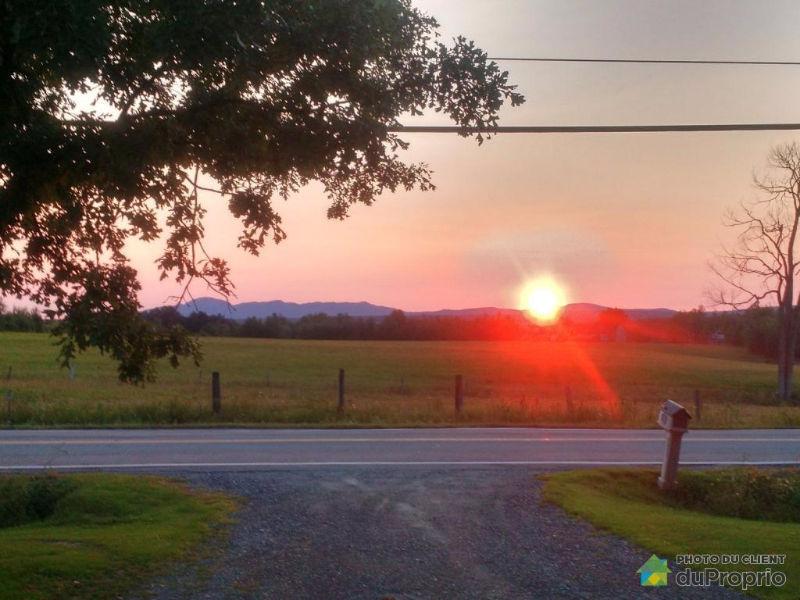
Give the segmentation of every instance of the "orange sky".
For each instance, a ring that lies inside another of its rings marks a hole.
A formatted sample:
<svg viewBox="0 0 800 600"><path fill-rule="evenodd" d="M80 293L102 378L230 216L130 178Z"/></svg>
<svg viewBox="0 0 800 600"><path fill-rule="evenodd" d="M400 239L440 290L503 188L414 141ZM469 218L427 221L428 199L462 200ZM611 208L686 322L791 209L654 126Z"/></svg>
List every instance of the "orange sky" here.
<svg viewBox="0 0 800 600"><path fill-rule="evenodd" d="M238 227L219 198L208 195L209 249L230 259L239 301L278 299L290 301L362 300L414 310L494 305L516 307L519 286L528 278L549 272L569 289L569 300L620 306L689 308L705 302L704 290L714 283L706 264L727 234L721 224L724 209L752 196L751 176L773 144L792 140L793 133L566 134L499 136L482 146L451 135L409 134L408 160L427 162L433 169L437 192L385 195L373 207L356 207L346 222L326 221L324 196L313 185L280 207L289 239L254 259L235 248ZM464 33L493 55L639 58L800 59L800 41L794 30L800 11L795 2L730 2L550 1L418 0L416 4L438 17L446 34ZM506 65L528 100L522 108L504 112L503 124L605 124L799 121L800 67L531 64ZM131 252L144 284L142 303L151 308L179 290L173 282L158 282L153 262L160 249L155 245L134 244ZM428 123L444 123L440 115L425 117ZM199 285L194 295L206 294Z"/></svg>

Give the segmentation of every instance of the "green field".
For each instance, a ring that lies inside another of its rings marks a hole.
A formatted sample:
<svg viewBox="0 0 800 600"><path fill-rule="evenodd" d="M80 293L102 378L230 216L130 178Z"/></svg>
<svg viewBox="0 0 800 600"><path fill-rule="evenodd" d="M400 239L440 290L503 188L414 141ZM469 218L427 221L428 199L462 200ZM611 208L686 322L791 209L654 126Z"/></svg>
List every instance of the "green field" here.
<svg viewBox="0 0 800 600"><path fill-rule="evenodd" d="M33 477L16 475L0 477L0 600L31 600L57 598L119 598L163 570L172 561L200 554L201 542L217 532L218 527L229 520L229 514L235 507L234 502L220 494L192 491L180 484L168 480L151 477L103 474L81 474L64 476L49 475Z"/></svg>
<svg viewBox="0 0 800 600"><path fill-rule="evenodd" d="M669 559L674 572L679 568L672 559L679 554L729 555L776 554L785 555L785 563L771 567L742 565L713 565L723 571L757 571L769 568L783 572L788 578L782 587L754 587L746 591L748 595L771 600L794 600L800 597L800 517L800 473L796 470L783 471L731 469L715 471L684 471L679 478L679 492L664 494L656 487L657 471L641 469L594 469L554 473L545 476L544 498L603 529L626 538L650 552ZM673 574L668 585L674 588Z"/></svg>
<svg viewBox="0 0 800 600"><path fill-rule="evenodd" d="M118 383L113 362L91 351L76 360L74 379L57 366L54 340L45 334L1 333L0 338L0 388L10 392L12 402L0 404L0 422L5 426L111 426L220 424L355 426L450 425L505 425L653 426L658 407L667 398L683 403L693 412L693 394L698 389L703 400L702 417L693 427L800 427L800 406L777 405L773 399L775 367L737 348L701 345L548 342L397 342L266 340L234 338L203 338L204 359L200 368L186 363L175 371L165 363L159 369L157 382L141 387ZM222 415L212 415L210 396L211 371L222 373ZM465 383L464 411L457 419L453 411L454 375L462 373ZM346 369L346 414L336 415L338 368Z"/></svg>

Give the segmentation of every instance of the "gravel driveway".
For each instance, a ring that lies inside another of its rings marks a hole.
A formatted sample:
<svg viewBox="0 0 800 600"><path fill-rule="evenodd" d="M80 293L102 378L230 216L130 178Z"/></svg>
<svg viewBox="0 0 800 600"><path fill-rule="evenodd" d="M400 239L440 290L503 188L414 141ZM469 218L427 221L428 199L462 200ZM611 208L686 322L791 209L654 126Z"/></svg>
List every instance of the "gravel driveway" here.
<svg viewBox="0 0 800 600"><path fill-rule="evenodd" d="M192 485L230 492L246 500L225 546L202 564L176 568L172 574L152 582L148 595L158 599L307 599L548 599L741 598L737 594L721 589L641 588L635 572L650 554L616 537L601 533L555 507L541 504L537 470L525 467L453 468L406 467L389 469L378 467L175 473Z"/></svg>

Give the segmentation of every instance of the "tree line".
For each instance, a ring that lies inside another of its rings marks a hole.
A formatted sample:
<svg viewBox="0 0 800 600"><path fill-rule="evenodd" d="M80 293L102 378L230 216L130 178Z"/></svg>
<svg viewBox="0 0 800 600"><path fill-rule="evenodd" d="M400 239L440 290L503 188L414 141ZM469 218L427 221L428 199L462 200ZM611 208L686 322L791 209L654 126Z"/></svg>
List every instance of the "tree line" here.
<svg viewBox="0 0 800 600"><path fill-rule="evenodd" d="M14 308L9 311L4 304L0 301L0 331L39 332L45 331L47 327L47 323L43 317L36 310L20 308Z"/></svg>
<svg viewBox="0 0 800 600"><path fill-rule="evenodd" d="M385 317L355 317L344 315L313 314L295 320L275 314L268 317L239 320L198 312L183 316L173 307L161 307L143 312L144 318L151 323L169 328L178 326L194 335L286 339L359 340L448 340L457 341L566 340L686 343L724 343L746 348L757 355L774 360L778 353L779 317L775 308L752 308L740 311L707 311L702 308L676 313L670 318L632 320L620 309L608 309L599 313L595 319L573 322L566 317L549 326L539 326L521 315L503 314L469 316L408 316L398 310ZM0 331L43 332L51 330L54 323L44 318L38 311L20 308L7 309L0 302Z"/></svg>
<svg viewBox="0 0 800 600"><path fill-rule="evenodd" d="M494 314L471 316L408 316L399 310L381 318L315 314L292 320L276 314L268 317L239 320L198 312L183 316L174 307L161 307L143 313L147 320L164 327L180 326L195 335L285 339L378 340L565 340L689 343L726 343L744 347L753 352L768 358L774 358L777 352L778 318L776 310L771 308L752 308L747 310L718 312L699 309L676 313L670 318L631 320L622 309L606 309L593 318L575 322L566 317L549 326L540 326L519 314Z"/></svg>
<svg viewBox="0 0 800 600"><path fill-rule="evenodd" d="M547 329L534 324L521 316L500 314L469 317L410 317L398 309L384 317L356 317L344 315L311 314L298 319L291 319L275 314L265 318L251 318L236 320L217 315L195 312L187 316L180 314L174 307L163 307L144 312L145 319L162 326L169 327L178 325L197 335L289 339L372 340L494 340L537 339L546 335Z"/></svg>

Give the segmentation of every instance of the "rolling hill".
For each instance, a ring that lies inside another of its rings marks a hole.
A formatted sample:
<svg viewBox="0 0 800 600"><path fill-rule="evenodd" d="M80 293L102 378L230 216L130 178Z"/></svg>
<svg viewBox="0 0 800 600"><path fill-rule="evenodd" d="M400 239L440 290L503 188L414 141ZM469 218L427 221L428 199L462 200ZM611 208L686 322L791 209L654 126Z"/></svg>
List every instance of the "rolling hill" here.
<svg viewBox="0 0 800 600"><path fill-rule="evenodd" d="M265 318L275 314L290 319L298 319L312 314L345 315L356 317L385 317L396 309L387 306L377 305L366 302L320 302L296 303L277 300L231 304L216 298L203 297L179 306L178 310L185 317L194 312L204 312L210 315L218 315L237 320L242 320L253 317ZM436 311L406 312L407 316L435 316L468 317L499 314L520 315L521 311L515 309L492 307L479 307L460 309L445 309ZM576 322L585 322L594 320L599 313L608 307L589 303L575 303L564 306L564 316ZM676 311L664 308L636 308L623 310L633 320L671 317Z"/></svg>

